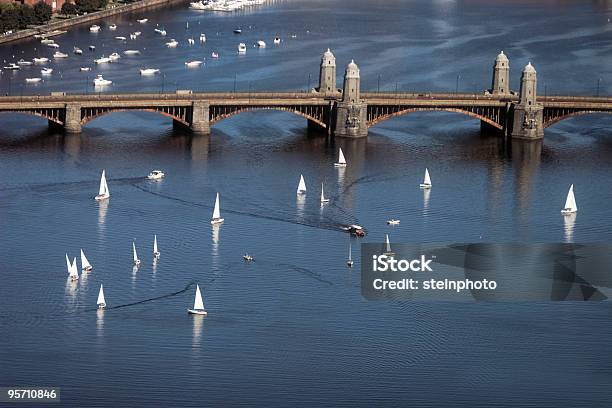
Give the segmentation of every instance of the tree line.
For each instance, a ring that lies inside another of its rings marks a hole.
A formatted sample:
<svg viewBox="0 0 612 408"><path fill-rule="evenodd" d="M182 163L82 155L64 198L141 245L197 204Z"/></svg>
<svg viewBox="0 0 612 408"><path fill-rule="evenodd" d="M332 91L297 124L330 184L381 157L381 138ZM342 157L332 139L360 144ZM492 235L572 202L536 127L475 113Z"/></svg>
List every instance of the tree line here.
<svg viewBox="0 0 612 408"><path fill-rule="evenodd" d="M33 6L26 5L19 3L4 3L0 4L0 32L6 32L10 30L21 29L27 28L29 26L43 24L51 19L52 11L51 6L41 1L40 1Z"/></svg>
<svg viewBox="0 0 612 408"><path fill-rule="evenodd" d="M76 0L74 3L70 2L65 2L62 6L61 13L67 15L73 15L93 12L102 9L106 8L109 0Z"/></svg>

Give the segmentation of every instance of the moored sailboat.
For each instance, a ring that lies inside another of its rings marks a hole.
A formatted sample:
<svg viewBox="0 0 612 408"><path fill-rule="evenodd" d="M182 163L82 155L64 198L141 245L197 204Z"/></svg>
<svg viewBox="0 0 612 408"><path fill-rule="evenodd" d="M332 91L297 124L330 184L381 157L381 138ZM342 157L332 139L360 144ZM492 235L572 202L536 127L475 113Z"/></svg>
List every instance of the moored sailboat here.
<svg viewBox="0 0 612 408"><path fill-rule="evenodd" d="M188 309L188 313L190 314L194 314L206 316L207 315L207 311L205 311L203 302L200 290L199 285L196 285L196 291L193 309Z"/></svg>
<svg viewBox="0 0 612 408"><path fill-rule="evenodd" d="M578 209L577 206L575 198L573 184L572 184L568 192L564 208L560 212L565 215L569 215L577 212Z"/></svg>
<svg viewBox="0 0 612 408"><path fill-rule="evenodd" d="M82 271L90 271L94 268L92 266L86 257L82 249L81 250L80 252L81 260Z"/></svg>
<svg viewBox="0 0 612 408"><path fill-rule="evenodd" d="M220 224L224 222L224 218L221 218L220 211L220 204L219 193L217 192L214 208L212 217L211 222L211 224Z"/></svg>
<svg viewBox="0 0 612 408"><path fill-rule="evenodd" d="M99 192L97 196L95 196L95 200L99 201L107 199L111 196L110 195L105 175L105 170L103 170L102 173L100 181Z"/></svg>
<svg viewBox="0 0 612 408"><path fill-rule="evenodd" d="M97 305L98 309L102 309L106 308L105 296L104 295L103 285L101 283L97 300Z"/></svg>

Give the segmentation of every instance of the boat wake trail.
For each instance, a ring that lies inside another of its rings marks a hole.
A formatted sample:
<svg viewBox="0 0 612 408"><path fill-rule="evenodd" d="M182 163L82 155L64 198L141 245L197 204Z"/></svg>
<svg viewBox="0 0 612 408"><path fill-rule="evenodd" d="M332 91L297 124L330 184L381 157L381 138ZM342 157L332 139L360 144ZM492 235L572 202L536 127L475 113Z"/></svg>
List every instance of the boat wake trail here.
<svg viewBox="0 0 612 408"><path fill-rule="evenodd" d="M318 281L326 284L332 286L334 283L323 278L321 274L310 270L306 268L301 267L294 265L281 263L274 265L278 267L290 269L305 275Z"/></svg>

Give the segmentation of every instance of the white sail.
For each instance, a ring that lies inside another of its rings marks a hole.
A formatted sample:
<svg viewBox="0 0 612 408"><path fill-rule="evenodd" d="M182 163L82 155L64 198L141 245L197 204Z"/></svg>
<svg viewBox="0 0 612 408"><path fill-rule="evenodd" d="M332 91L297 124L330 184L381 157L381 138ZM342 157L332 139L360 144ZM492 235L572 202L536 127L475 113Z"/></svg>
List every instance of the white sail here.
<svg viewBox="0 0 612 408"><path fill-rule="evenodd" d="M324 189L323 184L322 182L321 189L321 203L327 202L326 201L324 194Z"/></svg>
<svg viewBox="0 0 612 408"><path fill-rule="evenodd" d="M158 253L158 248L156 235L155 234L154 238L153 253L156 254Z"/></svg>
<svg viewBox="0 0 612 408"><path fill-rule="evenodd" d="M568 192L564 209L569 211L572 212L576 212L577 210L577 206L576 202L573 188L573 184L572 184Z"/></svg>
<svg viewBox="0 0 612 408"><path fill-rule="evenodd" d="M426 167L425 174L423 184L427 185L431 185L431 181L428 169Z"/></svg>
<svg viewBox="0 0 612 408"><path fill-rule="evenodd" d="M104 194L109 196L110 194L106 178L103 174L104 190Z"/></svg>
<svg viewBox="0 0 612 408"><path fill-rule="evenodd" d="M212 216L213 220L215 219L219 219L221 218L220 213L220 206L219 193L217 193L215 203L213 214Z"/></svg>
<svg viewBox="0 0 612 408"><path fill-rule="evenodd" d="M204 306L200 290L199 285L197 285L196 289L196 293L194 303L194 310L204 310Z"/></svg>
<svg viewBox="0 0 612 408"><path fill-rule="evenodd" d="M78 279L78 273L76 257L72 259L74 260L70 266L69 272L71 278L75 278Z"/></svg>
<svg viewBox="0 0 612 408"><path fill-rule="evenodd" d="M346 164L346 160L342 150L343 149L339 148L339 158L338 163L341 164Z"/></svg>
<svg viewBox="0 0 612 408"><path fill-rule="evenodd" d="M105 299L103 287L103 286L101 283L97 300L97 305L104 305L106 304Z"/></svg>
<svg viewBox="0 0 612 408"><path fill-rule="evenodd" d="M89 262L84 253L82 249L81 250L80 254L81 256L81 262L82 268L83 270L92 268L92 266Z"/></svg>
<svg viewBox="0 0 612 408"><path fill-rule="evenodd" d="M102 196L106 194L107 192L108 187L107 186L105 174L105 170L103 170L102 173L100 181L99 190L99 195Z"/></svg>
<svg viewBox="0 0 612 408"><path fill-rule="evenodd" d="M386 234L386 252L390 253L391 251L390 241L389 238L388 234Z"/></svg>
<svg viewBox="0 0 612 408"><path fill-rule="evenodd" d="M135 263L139 260L138 259L136 249L134 241L133 244L133 259Z"/></svg>
<svg viewBox="0 0 612 408"><path fill-rule="evenodd" d="M302 194L306 192L306 186L305 181L303 175L301 175L300 178L299 184L297 190L297 194Z"/></svg>
<svg viewBox="0 0 612 408"><path fill-rule="evenodd" d="M70 275L71 273L71 264L67 254L66 252L66 257L67 271Z"/></svg>

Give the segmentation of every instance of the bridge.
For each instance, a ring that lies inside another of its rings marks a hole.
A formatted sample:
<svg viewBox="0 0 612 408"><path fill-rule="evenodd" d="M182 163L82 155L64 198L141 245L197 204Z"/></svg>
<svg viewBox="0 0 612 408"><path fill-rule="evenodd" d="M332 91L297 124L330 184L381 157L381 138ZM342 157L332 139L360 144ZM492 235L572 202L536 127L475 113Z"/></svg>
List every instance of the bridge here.
<svg viewBox="0 0 612 408"><path fill-rule="evenodd" d="M612 97L537 96L537 73L530 63L523 69L520 92L509 91L509 62L503 52L498 55L493 66L492 88L481 93L425 93L361 92L359 67L352 61L346 68L342 89L336 88L336 60L328 49L321 59L319 86L308 92L240 92L193 93L189 91L179 91L175 93L91 94L75 94L55 93L43 96L0 96L0 113L11 112L30 114L47 119L52 126L61 126L68 132L77 133L90 121L100 116L122 111L151 111L171 118L175 124L188 128L196 134L209 134L211 125L243 112L263 110L277 110L290 112L307 119L309 127L321 129L329 135L343 137L365 137L372 126L394 117L420 111L444 111L461 113L480 120L483 128L494 129L507 136L520 139L542 139L545 128L570 117L593 113L612 113Z"/></svg>

